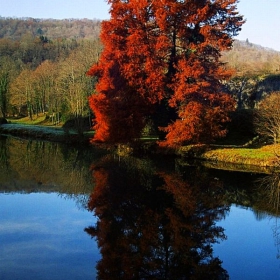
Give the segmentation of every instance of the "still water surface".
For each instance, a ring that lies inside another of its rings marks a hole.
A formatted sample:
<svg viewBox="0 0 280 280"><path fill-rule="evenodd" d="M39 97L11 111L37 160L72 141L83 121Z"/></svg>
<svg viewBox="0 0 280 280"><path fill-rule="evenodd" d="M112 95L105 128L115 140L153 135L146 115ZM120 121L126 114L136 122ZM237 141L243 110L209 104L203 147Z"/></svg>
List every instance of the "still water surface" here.
<svg viewBox="0 0 280 280"><path fill-rule="evenodd" d="M270 175L213 170L200 165L188 165L180 160L125 157L119 157L97 149L65 146L61 144L1 137L0 145L0 279L96 279L99 275L99 279L280 279L280 224L278 212L279 186L278 174Z"/></svg>
<svg viewBox="0 0 280 280"><path fill-rule="evenodd" d="M16 193L14 194L0 194L1 213L0 222L1 226L0 231L0 279L95 279L95 270L93 269L99 257L98 249L96 245L82 230L94 221L91 214L78 208L73 200L65 199L56 193L36 193L22 194Z"/></svg>

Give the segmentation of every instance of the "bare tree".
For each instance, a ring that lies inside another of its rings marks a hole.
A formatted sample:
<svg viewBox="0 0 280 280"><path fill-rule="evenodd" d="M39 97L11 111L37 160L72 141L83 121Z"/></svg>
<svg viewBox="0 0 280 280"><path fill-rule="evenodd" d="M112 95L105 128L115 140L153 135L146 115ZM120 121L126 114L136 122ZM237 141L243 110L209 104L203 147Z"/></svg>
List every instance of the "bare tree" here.
<svg viewBox="0 0 280 280"><path fill-rule="evenodd" d="M259 108L257 111L257 115L255 123L256 129L258 133L274 143L279 143L280 141L280 92L274 92L268 96L260 102Z"/></svg>
<svg viewBox="0 0 280 280"><path fill-rule="evenodd" d="M17 67L16 64L13 60L13 59L8 56L1 56L0 54L0 116L4 117L5 118L6 117L8 113L9 101L9 87L11 82L15 76L17 71Z"/></svg>
<svg viewBox="0 0 280 280"><path fill-rule="evenodd" d="M17 107L18 109L19 114L22 114L22 109L26 106L28 116L29 116L32 121L33 111L34 92L33 87L34 77L32 71L27 69L23 69L25 70L22 70L18 77L11 83L10 88L11 93L10 102L12 105Z"/></svg>
<svg viewBox="0 0 280 280"><path fill-rule="evenodd" d="M54 104L56 99L54 95L55 89L57 72L57 68L56 63L46 60L38 66L34 72L34 88L36 95L36 104L37 112L41 112L44 113L47 109L52 114L55 110L56 112Z"/></svg>
<svg viewBox="0 0 280 280"><path fill-rule="evenodd" d="M88 102L88 97L92 94L93 82L94 82L93 78L86 75L86 73L92 64L97 62L99 54L101 51L101 45L98 40L94 41L88 41L84 40L77 49L73 51L68 57L59 64L59 68L58 81L59 90L63 95L68 108L68 118L74 119L75 125L79 132L82 130L82 119L90 115L90 110Z"/></svg>

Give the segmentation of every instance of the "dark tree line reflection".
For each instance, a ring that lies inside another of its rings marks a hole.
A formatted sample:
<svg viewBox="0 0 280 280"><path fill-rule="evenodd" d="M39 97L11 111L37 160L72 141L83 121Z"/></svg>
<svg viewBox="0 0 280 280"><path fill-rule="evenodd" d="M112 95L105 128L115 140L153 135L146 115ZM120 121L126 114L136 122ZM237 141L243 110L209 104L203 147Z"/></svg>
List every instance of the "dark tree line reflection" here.
<svg viewBox="0 0 280 280"><path fill-rule="evenodd" d="M280 223L279 219L280 203L280 173L276 172L269 175L263 177L256 181L257 185L257 190L262 198L257 205L257 209L255 210L259 216L268 215L273 218L274 223L272 227L273 234L275 245L277 249L277 258L280 259Z"/></svg>
<svg viewBox="0 0 280 280"><path fill-rule="evenodd" d="M224 217L229 209L225 203L222 188L218 180L205 180L201 173L194 169L188 172L172 172L154 165L149 160L137 159L128 157L119 161L108 155L92 167L95 186L88 203L88 207L98 218L97 225L86 228L86 232L97 240L102 257L97 265L98 279L228 279L228 273L222 268L221 261L213 256L212 243L225 239L223 228L216 226L216 222Z"/></svg>
<svg viewBox="0 0 280 280"><path fill-rule="evenodd" d="M259 207L265 209L270 212L277 216L279 216L280 198L280 173L272 173L272 174L264 176L258 180L256 182L258 187L257 190L260 194L262 198L266 198L261 200L262 203L260 203Z"/></svg>
<svg viewBox="0 0 280 280"><path fill-rule="evenodd" d="M0 136L0 191L10 192L19 191L31 192L34 191L46 191L44 192L54 191L71 195L74 194L89 194L92 187L92 179L89 170L91 163L104 155L105 151L99 151L85 147L77 147L44 141L40 141L14 138L10 137Z"/></svg>

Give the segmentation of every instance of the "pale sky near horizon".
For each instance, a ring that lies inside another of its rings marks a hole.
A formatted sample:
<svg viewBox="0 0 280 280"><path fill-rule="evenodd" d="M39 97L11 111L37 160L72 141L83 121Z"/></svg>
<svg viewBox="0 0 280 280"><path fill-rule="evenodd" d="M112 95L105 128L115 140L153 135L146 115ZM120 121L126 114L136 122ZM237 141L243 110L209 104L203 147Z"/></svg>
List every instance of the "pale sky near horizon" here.
<svg viewBox="0 0 280 280"><path fill-rule="evenodd" d="M59 19L76 18L101 19L99 20L109 19L109 7L106 0L42 0L38 1L34 0L0 0L0 16L5 17L17 17L46 18ZM247 39L253 43L280 51L280 0L240 0L237 6L239 11L247 21L243 26L239 36L235 37L236 39L243 40Z"/></svg>

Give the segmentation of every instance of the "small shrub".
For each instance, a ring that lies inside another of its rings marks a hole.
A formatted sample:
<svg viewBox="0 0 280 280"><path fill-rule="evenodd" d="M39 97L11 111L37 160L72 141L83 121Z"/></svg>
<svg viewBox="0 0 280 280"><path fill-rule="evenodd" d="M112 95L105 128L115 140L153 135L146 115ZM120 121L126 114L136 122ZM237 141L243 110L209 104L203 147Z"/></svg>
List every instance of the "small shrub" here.
<svg viewBox="0 0 280 280"><path fill-rule="evenodd" d="M89 119L89 117L77 117L79 118L74 118L67 120L63 126L64 131L67 133L69 133L70 130L73 130L79 133L80 134L91 129L91 123Z"/></svg>
<svg viewBox="0 0 280 280"><path fill-rule="evenodd" d="M0 120L0 125L3 124L7 124L8 122L6 119L1 117Z"/></svg>

